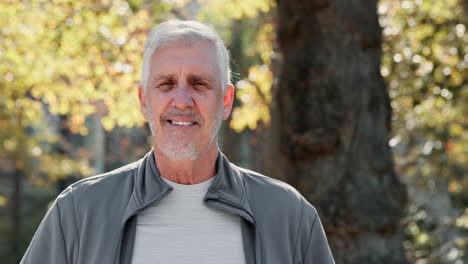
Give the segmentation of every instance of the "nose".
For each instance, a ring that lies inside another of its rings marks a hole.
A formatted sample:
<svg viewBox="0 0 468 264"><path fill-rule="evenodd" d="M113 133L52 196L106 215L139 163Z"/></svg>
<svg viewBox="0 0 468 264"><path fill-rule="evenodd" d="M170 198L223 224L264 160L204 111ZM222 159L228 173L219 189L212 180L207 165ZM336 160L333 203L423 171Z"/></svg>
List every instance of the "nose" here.
<svg viewBox="0 0 468 264"><path fill-rule="evenodd" d="M189 85L185 82L180 82L174 91L174 95L172 105L177 108L182 109L190 108L194 107L194 102L192 94L192 91Z"/></svg>

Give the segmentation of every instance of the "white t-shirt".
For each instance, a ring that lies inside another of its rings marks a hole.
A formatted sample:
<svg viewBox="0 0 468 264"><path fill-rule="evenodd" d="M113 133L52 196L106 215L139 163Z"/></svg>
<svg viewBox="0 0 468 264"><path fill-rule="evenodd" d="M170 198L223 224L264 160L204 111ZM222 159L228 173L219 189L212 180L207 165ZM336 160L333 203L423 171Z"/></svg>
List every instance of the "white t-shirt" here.
<svg viewBox="0 0 468 264"><path fill-rule="evenodd" d="M132 259L133 264L167 264L171 263L178 264L200 263L207 264L244 264L245 260L240 223L241 217L223 211L210 208L204 204L203 199L214 177L200 184L187 185L175 183L163 178L169 185L173 187L173 191L156 204L137 216L136 234Z"/></svg>

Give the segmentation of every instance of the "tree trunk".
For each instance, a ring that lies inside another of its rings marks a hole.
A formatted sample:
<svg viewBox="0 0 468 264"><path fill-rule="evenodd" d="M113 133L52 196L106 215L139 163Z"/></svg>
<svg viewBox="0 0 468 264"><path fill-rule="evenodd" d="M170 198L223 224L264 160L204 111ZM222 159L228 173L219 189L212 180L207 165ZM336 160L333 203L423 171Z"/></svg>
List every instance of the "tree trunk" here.
<svg viewBox="0 0 468 264"><path fill-rule="evenodd" d="M12 174L13 188L13 192L11 197L12 223L11 238L12 253L15 263L19 263L21 259L22 254L21 250L22 234L22 217L23 183L23 172L22 168L16 168L15 173ZM15 161L16 163L21 162L17 158Z"/></svg>
<svg viewBox="0 0 468 264"><path fill-rule="evenodd" d="M282 58L277 85L274 96L278 114L279 134L276 140L280 142L278 164L283 164L281 170L285 179L297 188L317 209L322 219L336 263L407 263L403 249L400 222L406 200L406 189L395 176L391 152L388 144L391 116L390 102L380 73L381 35L376 8L377 1L321 0L297 1L278 0L278 16L277 39Z"/></svg>
<svg viewBox="0 0 468 264"><path fill-rule="evenodd" d="M11 195L11 240L12 258L17 264L21 259L21 249L23 222L22 216L23 198L23 184L25 161L21 158L27 155L23 155L26 147L24 143L26 138L24 130L21 130L17 136L18 138L18 147L14 153L14 162L15 170L12 176L13 188L13 192ZM23 129L23 108L19 108L16 117L16 127ZM17 97L12 97L15 102Z"/></svg>

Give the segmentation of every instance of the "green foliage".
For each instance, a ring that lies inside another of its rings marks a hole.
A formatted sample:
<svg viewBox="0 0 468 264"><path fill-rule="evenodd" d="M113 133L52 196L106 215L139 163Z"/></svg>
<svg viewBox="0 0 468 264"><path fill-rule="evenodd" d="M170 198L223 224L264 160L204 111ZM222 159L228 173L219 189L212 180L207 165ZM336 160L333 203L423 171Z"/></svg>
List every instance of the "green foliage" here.
<svg viewBox="0 0 468 264"><path fill-rule="evenodd" d="M4 175L0 180L7 180L9 174L20 177L23 187L14 189L8 184L0 192L0 214L5 214L6 210L14 211L28 220L26 225L21 221L12 223L9 217L0 223L0 233L24 240L24 245L13 240L7 244L3 236L0 259L17 264L19 255L30 239L46 207L42 203L38 208L30 207L31 201L39 199L34 190L45 190L52 194L42 201L49 201L56 195L54 187L58 180L67 176L88 176L95 173L89 162L93 154L91 149L75 148L77 140L91 132L86 125L100 116L103 128L110 132L115 126L129 127L144 124L140 112L136 88L142 63L142 52L148 30L160 19L160 15L169 11L172 4L137 0L79 0L27 0L23 1L1 0L0 6L0 161ZM21 202L20 208L12 207L12 197L26 198L32 188L34 197ZM21 180L24 175L34 187ZM20 234L14 234L7 230L19 230ZM18 229L13 229L12 225L17 225Z"/></svg>
<svg viewBox="0 0 468 264"><path fill-rule="evenodd" d="M197 18L200 20L208 20L209 17L212 20L218 21L223 20L237 20L242 19L257 18L260 14L269 12L271 8L275 6L275 2L270 0L238 0L234 1L212 0L202 0L198 2L203 5L204 5L202 10L198 13Z"/></svg>
<svg viewBox="0 0 468 264"><path fill-rule="evenodd" d="M268 124L270 120L269 103L270 105L272 99L271 97L272 73L267 65L260 66L252 66L249 70L248 79L242 80L236 83L237 91L236 96L242 103L242 107L235 107L233 110L232 117L230 125L235 131L240 132L247 128L254 130L257 128L257 124L261 121L266 124Z"/></svg>
<svg viewBox="0 0 468 264"><path fill-rule="evenodd" d="M250 53L260 58L262 65L258 65L250 66L248 72L248 78L245 78L236 83L237 91L236 97L241 101L241 106L234 107L231 120L230 125L236 132L240 132L247 128L254 130L257 128L257 124L261 121L263 124L268 125L270 121L270 104L272 100L272 94L271 92L273 80L273 74L271 70L271 59L273 52L273 44L275 40L275 35L273 26L271 22L267 20L266 22L259 25L259 30L257 34L255 44L252 48Z"/></svg>
<svg viewBox="0 0 468 264"><path fill-rule="evenodd" d="M159 14L167 9L167 5L150 5L141 10L142 1L103 0L98 2L89 0L79 1L66 0L54 1L28 0L30 1L0 1L0 71L1 133L0 158L11 157L15 160L30 161L42 164L39 171L53 179L75 172L86 175L89 170L85 157L67 158L63 155L50 155L55 149L49 145L65 144L47 119L53 115L66 116L64 126L73 133L85 135L89 132L85 124L87 116L95 114L102 117L102 126L109 131L115 126L127 126L142 125L144 120L139 110L136 88L142 63L141 53L147 31L154 22L150 15L157 18ZM27 169L29 164L16 163L16 169Z"/></svg>
<svg viewBox="0 0 468 264"><path fill-rule="evenodd" d="M466 104L468 97L467 69L468 65L466 24L467 20L462 1L456 0L445 1L427 0L404 1L394 0L382 0L379 5L380 23L383 28L384 41L381 71L389 86L389 93L392 100L394 137L389 141L394 150L398 173L408 185L412 199L406 223L407 240L406 245L410 258L425 260L429 263L457 263L466 258L466 243L459 243L467 239L466 228L463 229L467 213L462 209L468 207L468 180L467 176L468 160L468 105ZM442 208L430 206L438 203Z"/></svg>

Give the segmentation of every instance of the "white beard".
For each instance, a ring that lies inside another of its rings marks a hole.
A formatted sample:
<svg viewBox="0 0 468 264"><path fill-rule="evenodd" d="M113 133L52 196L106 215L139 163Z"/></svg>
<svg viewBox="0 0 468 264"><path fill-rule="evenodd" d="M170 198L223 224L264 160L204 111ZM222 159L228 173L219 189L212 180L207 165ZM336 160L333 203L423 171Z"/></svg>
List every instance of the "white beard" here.
<svg viewBox="0 0 468 264"><path fill-rule="evenodd" d="M207 146L197 146L196 142L192 139L182 138L178 138L176 134L174 140L167 140L163 142L157 140L158 134L156 130L155 131L154 120L151 111L149 111L149 124L150 130L154 140L156 147L162 152L169 158L173 160L195 160L199 158L210 148L214 141L218 133L221 126L222 118L222 108L217 112L219 113L216 117L212 124L211 130L211 134ZM150 106L148 100L146 105Z"/></svg>

